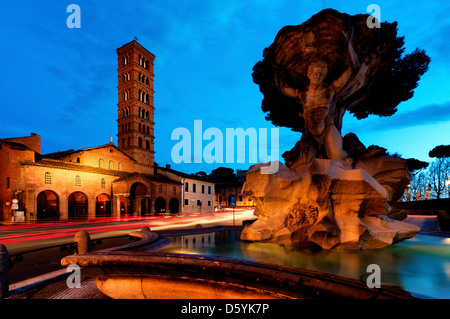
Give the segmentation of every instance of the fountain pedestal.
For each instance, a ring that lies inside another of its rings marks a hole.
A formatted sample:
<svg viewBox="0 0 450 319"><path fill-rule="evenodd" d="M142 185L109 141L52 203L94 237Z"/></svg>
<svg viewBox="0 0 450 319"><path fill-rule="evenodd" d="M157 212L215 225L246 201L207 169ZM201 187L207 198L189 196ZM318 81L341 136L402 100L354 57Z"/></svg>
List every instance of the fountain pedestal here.
<svg viewBox="0 0 450 319"><path fill-rule="evenodd" d="M261 167L266 164L254 165L249 169L243 191L245 195L251 197L256 206L255 214L259 217L253 224L246 226L241 234L241 240L277 242L282 243L314 243L325 249L334 248L364 249L371 248L382 248L413 236L421 230L416 226L391 219L386 216L390 209L387 200L387 191L368 173L363 169L351 169L346 166L346 162L323 159L313 159L310 164L297 172L280 163L278 172L274 174L261 174Z"/></svg>

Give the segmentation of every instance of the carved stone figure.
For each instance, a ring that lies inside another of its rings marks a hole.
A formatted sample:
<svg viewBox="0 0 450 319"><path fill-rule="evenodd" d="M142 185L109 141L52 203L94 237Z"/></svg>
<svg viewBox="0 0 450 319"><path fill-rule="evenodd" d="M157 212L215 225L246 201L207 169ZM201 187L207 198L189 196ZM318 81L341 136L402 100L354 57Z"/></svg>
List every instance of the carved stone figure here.
<svg viewBox="0 0 450 319"><path fill-rule="evenodd" d="M374 114L386 116L394 114L399 103L410 98L420 76L427 70L429 59L424 52L417 50L401 59L403 39L397 37L396 24L382 23L380 29L370 29L367 25L368 14L351 16L329 9L319 12L301 25L283 27L277 35L272 45L264 50L264 59L255 65L253 78L264 95L262 109L275 125L291 127L295 131L302 132L302 136L293 149L283 154L286 166L280 163L278 172L274 174L261 174L260 169L263 165L251 166L242 192L254 199L258 220L244 229L240 238L247 240L285 242L312 242L324 248L380 248L413 236L419 231L418 227L389 219L386 215L390 210L389 203L394 203L400 198L411 177L405 160L388 154L384 148L373 146L366 148L353 132L342 138L341 131L344 112L349 111L359 118Z"/></svg>

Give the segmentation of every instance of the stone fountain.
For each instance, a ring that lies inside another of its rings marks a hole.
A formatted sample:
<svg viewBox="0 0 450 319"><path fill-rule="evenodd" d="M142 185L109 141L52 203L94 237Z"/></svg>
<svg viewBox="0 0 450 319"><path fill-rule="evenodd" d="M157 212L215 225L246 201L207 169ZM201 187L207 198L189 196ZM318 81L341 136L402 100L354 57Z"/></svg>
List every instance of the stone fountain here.
<svg viewBox="0 0 450 319"><path fill-rule="evenodd" d="M427 69L426 54L418 51L409 56L424 61L415 81L404 85L407 89L388 91L399 81L398 73L411 71L411 67L401 60L402 42L396 35L396 24L382 23L380 29L372 29L367 25L368 15L358 15L352 16L329 9L320 12L301 25L282 27L271 46L264 50L264 59L255 65L253 77L264 96L262 108L275 125L290 127L294 130L302 132L302 136L293 149L283 154L286 165L281 163L259 164L250 167L242 192L255 202L257 219L253 224L247 225L241 235L242 240L287 243L313 243L325 249L333 248L356 249L381 248L414 236L421 230L416 226L388 218L390 205L398 200L409 182L411 176L405 159L389 155L384 148L374 146L366 147L353 132L341 137L343 115L348 110L360 119L372 114L385 116L394 114L398 103L411 97L419 77ZM384 101L383 94L390 95ZM270 167L279 167L271 172Z"/></svg>

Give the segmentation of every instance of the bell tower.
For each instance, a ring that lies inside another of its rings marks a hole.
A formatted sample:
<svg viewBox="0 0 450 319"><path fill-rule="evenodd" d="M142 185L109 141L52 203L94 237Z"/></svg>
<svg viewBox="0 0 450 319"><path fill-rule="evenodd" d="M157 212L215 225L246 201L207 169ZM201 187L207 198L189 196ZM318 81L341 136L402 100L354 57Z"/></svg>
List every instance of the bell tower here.
<svg viewBox="0 0 450 319"><path fill-rule="evenodd" d="M138 162L142 173L154 174L154 96L153 83L154 79L153 66L155 56L140 45L137 41L134 40L117 49L118 61L118 142L119 148Z"/></svg>

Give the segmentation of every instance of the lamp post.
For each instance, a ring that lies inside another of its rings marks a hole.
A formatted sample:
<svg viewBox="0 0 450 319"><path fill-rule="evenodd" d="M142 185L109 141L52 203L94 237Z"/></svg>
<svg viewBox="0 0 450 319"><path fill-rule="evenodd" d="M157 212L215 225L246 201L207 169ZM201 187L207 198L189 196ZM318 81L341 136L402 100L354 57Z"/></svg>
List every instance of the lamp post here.
<svg viewBox="0 0 450 319"><path fill-rule="evenodd" d="M411 186L412 185L408 184L406 190L407 200L409 203L410 199L410 195L409 190Z"/></svg>

